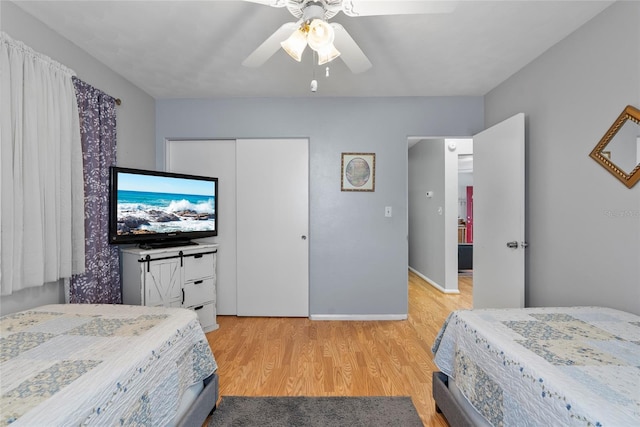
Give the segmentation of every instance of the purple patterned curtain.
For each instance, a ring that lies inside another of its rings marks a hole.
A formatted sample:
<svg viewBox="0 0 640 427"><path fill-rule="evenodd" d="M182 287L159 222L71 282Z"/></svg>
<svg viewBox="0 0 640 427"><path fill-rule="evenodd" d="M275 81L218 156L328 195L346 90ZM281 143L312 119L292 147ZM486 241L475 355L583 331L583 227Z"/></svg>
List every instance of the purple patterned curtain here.
<svg viewBox="0 0 640 427"><path fill-rule="evenodd" d="M69 296L69 303L122 303L120 282L118 248L108 243L109 173L109 167L116 164L116 122L115 99L86 83L74 77L73 81L75 88L80 118L85 199L85 246L86 268L85 273L73 276L70 281Z"/></svg>

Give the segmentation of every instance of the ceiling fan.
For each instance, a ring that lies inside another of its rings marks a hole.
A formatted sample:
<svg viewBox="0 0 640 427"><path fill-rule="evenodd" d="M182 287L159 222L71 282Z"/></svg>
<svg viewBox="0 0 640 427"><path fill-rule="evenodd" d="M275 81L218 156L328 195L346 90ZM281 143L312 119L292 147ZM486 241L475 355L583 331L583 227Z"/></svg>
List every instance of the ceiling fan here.
<svg viewBox="0 0 640 427"><path fill-rule="evenodd" d="M319 65L329 62L339 56L353 73L361 73L372 67L371 62L342 25L328 21L341 11L349 17L441 13L448 13L453 11L456 5L456 0L425 1L417 0L402 1L388 0L243 0L249 2L262 4L274 7L286 7L293 16L299 20L295 22L288 22L280 27L243 61L243 65L249 67L259 67L282 47L294 60L301 61L302 54L307 45L313 50Z"/></svg>

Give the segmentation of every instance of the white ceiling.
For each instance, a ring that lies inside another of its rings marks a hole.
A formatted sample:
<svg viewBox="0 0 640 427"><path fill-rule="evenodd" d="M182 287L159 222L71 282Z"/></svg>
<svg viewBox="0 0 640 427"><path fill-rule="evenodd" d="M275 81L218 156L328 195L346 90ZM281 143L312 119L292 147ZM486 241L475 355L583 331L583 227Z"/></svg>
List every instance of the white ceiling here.
<svg viewBox="0 0 640 427"><path fill-rule="evenodd" d="M330 78L325 78L325 66L314 66L308 48L300 64L280 50L260 68L245 68L240 63L281 25L295 20L285 8L275 8L239 0L171 1L30 1L13 2L157 99L166 98L354 96L482 96L607 7L613 1L539 0L459 1L454 12L448 14L348 17L341 13L331 20L343 24L374 65L362 74L352 74L339 58L330 64ZM310 93L309 84L315 73L319 86L317 93Z"/></svg>

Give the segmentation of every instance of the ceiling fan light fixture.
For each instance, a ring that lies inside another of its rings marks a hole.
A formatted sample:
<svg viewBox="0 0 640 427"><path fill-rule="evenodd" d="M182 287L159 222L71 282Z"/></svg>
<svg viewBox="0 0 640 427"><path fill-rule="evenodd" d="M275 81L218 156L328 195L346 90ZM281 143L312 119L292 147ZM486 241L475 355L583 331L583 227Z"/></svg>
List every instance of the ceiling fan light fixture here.
<svg viewBox="0 0 640 427"><path fill-rule="evenodd" d="M318 65L322 65L330 62L340 56L340 52L336 49L332 42L330 45L318 51L317 50L318 60Z"/></svg>
<svg viewBox="0 0 640 427"><path fill-rule="evenodd" d="M307 42L312 49L319 51L333 43L335 36L334 28L327 22L321 19L313 19L309 25L309 28L307 38Z"/></svg>
<svg viewBox="0 0 640 427"><path fill-rule="evenodd" d="M307 44L307 37L305 33L301 27L292 33L285 41L281 42L282 47L295 61L301 62L302 56Z"/></svg>

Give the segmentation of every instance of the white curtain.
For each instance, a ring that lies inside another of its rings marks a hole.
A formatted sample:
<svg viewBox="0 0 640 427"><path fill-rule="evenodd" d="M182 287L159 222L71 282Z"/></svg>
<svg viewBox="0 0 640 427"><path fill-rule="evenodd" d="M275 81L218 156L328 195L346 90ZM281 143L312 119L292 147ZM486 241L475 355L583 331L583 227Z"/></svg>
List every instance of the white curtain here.
<svg viewBox="0 0 640 427"><path fill-rule="evenodd" d="M72 77L73 71L0 32L0 224L1 228L0 247L0 295L8 295L21 289L43 285L84 271L84 229L82 155L78 110Z"/></svg>

